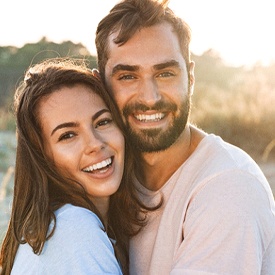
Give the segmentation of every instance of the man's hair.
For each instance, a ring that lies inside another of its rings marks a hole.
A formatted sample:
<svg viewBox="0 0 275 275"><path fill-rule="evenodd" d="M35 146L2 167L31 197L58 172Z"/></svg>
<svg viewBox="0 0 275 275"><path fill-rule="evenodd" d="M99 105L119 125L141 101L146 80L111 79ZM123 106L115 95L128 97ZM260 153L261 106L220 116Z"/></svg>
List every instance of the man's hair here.
<svg viewBox="0 0 275 275"><path fill-rule="evenodd" d="M112 41L120 46L127 42L138 30L165 22L169 23L172 27L179 40L179 42L182 54L186 62L188 72L189 71L190 55L190 51L189 46L191 38L191 30L187 23L180 18L176 16L174 12L168 7L169 0L164 0L160 1L154 0L125 0L120 2L111 9L108 15L103 18L98 25L96 32L96 37L95 42L97 50L97 59L99 71L104 82L105 82L105 67L108 60L109 46L108 40L110 35L115 32L118 32L117 37Z"/></svg>

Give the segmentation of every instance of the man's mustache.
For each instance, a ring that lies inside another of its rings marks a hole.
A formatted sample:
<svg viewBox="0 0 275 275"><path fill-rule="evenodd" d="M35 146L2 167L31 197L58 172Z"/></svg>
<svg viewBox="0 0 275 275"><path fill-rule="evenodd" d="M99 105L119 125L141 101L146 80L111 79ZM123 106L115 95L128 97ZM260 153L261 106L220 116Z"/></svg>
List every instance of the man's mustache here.
<svg viewBox="0 0 275 275"><path fill-rule="evenodd" d="M135 112L141 111L142 112L150 111L165 112L172 111L172 112L177 110L177 106L176 104L164 101L159 101L154 104L155 105L150 106L140 103L131 104L127 105L123 108L123 116L127 116L126 117Z"/></svg>

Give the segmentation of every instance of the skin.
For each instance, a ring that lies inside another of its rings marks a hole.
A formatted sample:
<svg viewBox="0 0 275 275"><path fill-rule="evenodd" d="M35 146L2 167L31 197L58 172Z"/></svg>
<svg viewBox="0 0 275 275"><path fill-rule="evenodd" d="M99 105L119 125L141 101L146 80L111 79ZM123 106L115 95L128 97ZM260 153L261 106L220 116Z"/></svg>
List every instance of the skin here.
<svg viewBox="0 0 275 275"><path fill-rule="evenodd" d="M153 142L154 138L145 140L145 133L154 130L159 136L164 134L173 127L175 119L179 117L181 110L185 112L188 107L186 103L192 94L195 80L194 75L194 63L190 62L190 67L189 78L187 73L186 63L180 49L179 41L171 26L167 23L162 23L148 28L144 28L137 32L124 44L119 46L112 41L117 35L117 33L110 34L108 42L109 44L109 57L105 69L106 82L109 89L111 90L120 110L125 123L135 135L139 136L147 142ZM157 190L165 183L178 168L193 152L205 134L187 123L174 142L161 150L156 150L151 152L141 151L139 165L136 174L140 182L145 185L148 189ZM170 109L156 110L155 104L160 101L167 102L176 109ZM140 104L148 109L146 111L140 108L132 108L136 104ZM125 108L129 108L130 112L124 112Z"/></svg>
<svg viewBox="0 0 275 275"><path fill-rule="evenodd" d="M42 126L42 133L44 140L46 153L50 159L52 159L57 166L60 173L80 183L86 190L92 201L105 219L108 209L110 196L116 192L119 187L123 173L124 163L124 138L119 129L113 121L110 113L103 100L88 87L81 85L76 85L72 87L64 87L41 100L38 109L38 116ZM96 169L101 165L102 169Z"/></svg>

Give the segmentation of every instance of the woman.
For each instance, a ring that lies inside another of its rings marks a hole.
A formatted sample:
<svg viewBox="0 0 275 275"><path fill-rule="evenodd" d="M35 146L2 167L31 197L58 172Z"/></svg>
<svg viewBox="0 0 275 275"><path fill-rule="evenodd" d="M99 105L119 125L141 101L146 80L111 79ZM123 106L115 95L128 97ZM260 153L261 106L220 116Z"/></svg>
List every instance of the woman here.
<svg viewBox="0 0 275 275"><path fill-rule="evenodd" d="M10 223L2 246L0 262L3 274L116 274L127 273L127 239L137 233L145 223L144 215L146 208L137 199L131 183L132 155L124 138L122 124L115 106L99 80L84 66L71 61L54 59L38 64L27 71L24 82L17 90L14 101L17 126L17 146L13 205Z"/></svg>

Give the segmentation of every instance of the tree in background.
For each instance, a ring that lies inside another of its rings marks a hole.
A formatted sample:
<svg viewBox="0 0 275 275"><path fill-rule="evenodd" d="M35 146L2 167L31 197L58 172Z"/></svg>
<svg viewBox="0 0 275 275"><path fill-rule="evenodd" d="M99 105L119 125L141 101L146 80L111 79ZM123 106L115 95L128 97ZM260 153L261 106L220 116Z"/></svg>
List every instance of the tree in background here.
<svg viewBox="0 0 275 275"><path fill-rule="evenodd" d="M191 121L195 124L208 132L211 132L221 136L227 141L240 147L249 153L252 157L257 158L261 157L266 150L267 147L275 143L275 77L275 64L264 66L257 64L250 68L229 66L223 61L215 50L210 49L199 56L193 54L192 58L195 62L195 92L193 97L193 109L191 115ZM17 48L12 46L4 47L0 47L0 130L12 130L15 128L11 110L10 108L15 88L19 83L24 72L29 66L47 58L60 57L85 58L89 63L90 68L96 68L96 56L92 56L86 48L81 44L75 44L70 41L66 41L59 44L49 41L44 36L39 42L25 45L21 48ZM271 148L269 156L275 158L275 149Z"/></svg>
<svg viewBox="0 0 275 275"><path fill-rule="evenodd" d="M59 44L52 42L48 41L44 36L39 42L35 43L30 43L26 44L21 48L10 46L4 47L0 47L0 108L5 106L9 103L13 93L15 87L21 79L20 79L24 73L25 70L32 64L40 62L42 60L54 57L63 57L84 58L90 61L89 62L91 67L96 67L96 58L90 55L89 51L80 43L75 44L70 41L66 41Z"/></svg>

